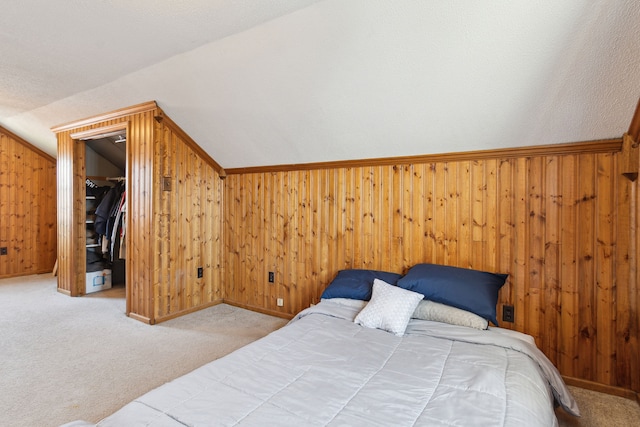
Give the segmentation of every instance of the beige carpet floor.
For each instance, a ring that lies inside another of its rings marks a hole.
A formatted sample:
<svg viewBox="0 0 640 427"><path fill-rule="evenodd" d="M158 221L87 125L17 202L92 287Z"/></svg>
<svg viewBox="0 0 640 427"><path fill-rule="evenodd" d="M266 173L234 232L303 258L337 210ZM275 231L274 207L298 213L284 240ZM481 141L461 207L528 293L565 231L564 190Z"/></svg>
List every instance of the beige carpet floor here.
<svg viewBox="0 0 640 427"><path fill-rule="evenodd" d="M153 326L146 325L125 316L124 288L120 287L79 298L72 298L56 292L56 280L48 274L0 280L0 427L55 426L78 419L95 422L142 394L209 361L214 360L283 326L285 320L222 304ZM640 426L640 407L633 401L577 388L571 388L585 416L577 420L557 410L560 426Z"/></svg>
<svg viewBox="0 0 640 427"><path fill-rule="evenodd" d="M78 419L96 422L145 392L253 341L286 324L286 320L222 304L152 326L126 317L124 288L120 287L77 298L68 297L56 291L56 280L49 275L0 280L0 423L2 427L37 427L55 426Z"/></svg>

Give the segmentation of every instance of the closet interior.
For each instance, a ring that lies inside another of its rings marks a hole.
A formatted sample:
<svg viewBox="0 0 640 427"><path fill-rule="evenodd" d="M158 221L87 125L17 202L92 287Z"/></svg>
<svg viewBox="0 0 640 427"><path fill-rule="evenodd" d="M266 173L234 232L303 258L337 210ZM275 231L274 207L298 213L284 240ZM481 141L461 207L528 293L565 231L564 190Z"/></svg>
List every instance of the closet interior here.
<svg viewBox="0 0 640 427"><path fill-rule="evenodd" d="M126 257L126 146L126 130L120 130L115 132L94 136L84 139L85 144L86 198L86 273L85 294L125 285Z"/></svg>

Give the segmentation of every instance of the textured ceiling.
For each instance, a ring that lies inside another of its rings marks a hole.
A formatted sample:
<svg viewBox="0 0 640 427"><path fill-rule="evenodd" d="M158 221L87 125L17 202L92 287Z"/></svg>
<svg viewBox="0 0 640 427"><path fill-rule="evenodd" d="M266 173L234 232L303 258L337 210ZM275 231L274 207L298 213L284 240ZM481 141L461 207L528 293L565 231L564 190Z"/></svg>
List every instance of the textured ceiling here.
<svg viewBox="0 0 640 427"><path fill-rule="evenodd" d="M51 126L153 100L224 168L412 155L569 142L618 137L626 131L640 94L640 3L636 0L504 0L482 2L439 0L412 2L361 0L198 1L188 0L165 2L146 0L47 1L21 0L0 13L0 124L55 156L56 145Z"/></svg>

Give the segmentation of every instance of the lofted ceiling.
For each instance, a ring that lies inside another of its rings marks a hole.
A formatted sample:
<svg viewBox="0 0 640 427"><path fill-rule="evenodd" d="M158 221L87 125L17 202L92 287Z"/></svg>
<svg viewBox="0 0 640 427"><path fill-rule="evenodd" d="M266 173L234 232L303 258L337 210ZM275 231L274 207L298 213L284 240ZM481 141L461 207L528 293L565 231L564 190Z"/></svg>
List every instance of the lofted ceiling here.
<svg viewBox="0 0 640 427"><path fill-rule="evenodd" d="M224 168L229 168L401 156L550 144L620 137L627 129L640 95L640 3L636 0L507 0L485 1L451 0L396 1L392 0L176 0L161 2L154 0L22 0L4 8L0 16L0 124L55 157L56 139L50 127L156 99L160 107Z"/></svg>

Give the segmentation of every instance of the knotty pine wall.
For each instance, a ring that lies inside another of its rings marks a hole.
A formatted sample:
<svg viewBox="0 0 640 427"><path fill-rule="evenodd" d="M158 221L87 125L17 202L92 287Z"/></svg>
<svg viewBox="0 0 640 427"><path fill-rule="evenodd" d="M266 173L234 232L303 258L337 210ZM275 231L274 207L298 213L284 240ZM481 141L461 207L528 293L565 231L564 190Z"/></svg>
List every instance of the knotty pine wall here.
<svg viewBox="0 0 640 427"><path fill-rule="evenodd" d="M318 301L323 290L340 269L354 268L377 269L402 273L416 263L429 262L510 274L508 281L500 293L498 311L501 318L502 304L515 305L515 323L500 325L533 335L538 345L565 376L640 392L639 333L638 248L638 185L621 176L617 167L621 141L570 146L552 150L515 150L477 156L442 156L385 165L342 167L308 170L251 172L227 170L225 190L225 302L287 317ZM275 271L275 283L267 283L268 271ZM284 307L277 307L276 298L284 298Z"/></svg>
<svg viewBox="0 0 640 427"><path fill-rule="evenodd" d="M85 143L80 139L126 128L127 138L127 172L126 275L127 315L151 324L211 305L222 302L221 265L221 225L222 169L158 108L154 101L53 128L58 137L58 202L59 258L58 291L74 296L84 295L86 254L85 246ZM169 177L170 191L163 191L163 176ZM203 278L196 278L199 265L203 267Z"/></svg>
<svg viewBox="0 0 640 427"><path fill-rule="evenodd" d="M0 256L0 278L51 272L56 261L56 191L55 182L56 176L55 159L6 129L0 127L0 247L7 247L7 255Z"/></svg>
<svg viewBox="0 0 640 427"><path fill-rule="evenodd" d="M156 135L155 163L157 167L154 180L160 184L154 194L155 256L154 260L153 283L157 284L154 294L154 310L157 322L210 305L222 302L223 297L222 272L222 257L224 253L222 243L222 208L223 182L218 171L210 165L197 148L177 126L167 118L157 124ZM163 177L167 177L172 191L164 191L162 184ZM198 267L203 267L203 278L197 278Z"/></svg>

